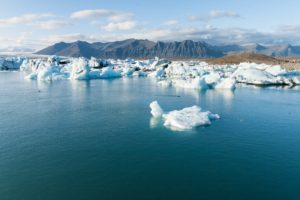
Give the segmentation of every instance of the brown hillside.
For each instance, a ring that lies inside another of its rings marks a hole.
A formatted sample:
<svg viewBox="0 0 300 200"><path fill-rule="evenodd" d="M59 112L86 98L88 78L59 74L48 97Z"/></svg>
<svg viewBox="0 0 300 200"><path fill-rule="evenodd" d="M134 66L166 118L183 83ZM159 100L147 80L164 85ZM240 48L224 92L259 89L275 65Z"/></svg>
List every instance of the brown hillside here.
<svg viewBox="0 0 300 200"><path fill-rule="evenodd" d="M212 59L210 59L204 60L210 64L238 64L242 62L254 62L260 64L258 63L273 64L278 64L279 62L279 60L273 57L261 54L249 53L244 53L240 54L228 55L220 58Z"/></svg>

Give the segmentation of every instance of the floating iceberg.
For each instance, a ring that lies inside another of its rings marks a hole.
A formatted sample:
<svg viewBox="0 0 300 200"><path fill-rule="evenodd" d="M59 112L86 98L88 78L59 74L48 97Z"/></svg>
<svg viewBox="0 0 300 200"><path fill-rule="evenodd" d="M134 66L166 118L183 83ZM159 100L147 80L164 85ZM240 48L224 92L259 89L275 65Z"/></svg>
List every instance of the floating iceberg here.
<svg viewBox="0 0 300 200"><path fill-rule="evenodd" d="M196 127L200 126L209 125L211 124L211 120L215 120L220 118L219 114L214 114L209 111L202 111L201 107L195 106L185 108L181 110L176 110L166 113L164 112L156 100L150 104L151 112L153 118L162 118L163 121L164 119L164 126L165 126L173 130L180 130L178 131L190 130Z"/></svg>
<svg viewBox="0 0 300 200"><path fill-rule="evenodd" d="M78 58L80 59L74 59L72 63L70 64L72 65L71 68L72 69L70 75L70 79L77 80L85 80L89 79L89 77L90 67L87 60L83 58Z"/></svg>
<svg viewBox="0 0 300 200"><path fill-rule="evenodd" d="M121 77L121 73L120 73L116 71L114 71L112 67L106 67L104 68L103 68L100 74L100 78L105 79L112 78L116 78Z"/></svg>
<svg viewBox="0 0 300 200"><path fill-rule="evenodd" d="M214 87L216 89L225 89L234 90L236 86L235 86L236 84L236 80L234 79L228 78L223 78L225 79L221 79L219 82L218 81Z"/></svg>
<svg viewBox="0 0 300 200"><path fill-rule="evenodd" d="M22 63L25 58L21 57L11 57L3 58L5 57L0 57L0 70L19 70Z"/></svg>
<svg viewBox="0 0 300 200"><path fill-rule="evenodd" d="M180 79L178 79L172 80L172 85L183 88L195 89L204 90L208 89L208 86L204 78L196 77L197 78Z"/></svg>
<svg viewBox="0 0 300 200"><path fill-rule="evenodd" d="M151 112L152 116L156 118L161 117L162 117L164 112L163 111L161 107L160 106L157 101L152 101L154 102L150 103Z"/></svg>
<svg viewBox="0 0 300 200"><path fill-rule="evenodd" d="M149 74L148 76L154 78L161 79L159 78L164 78L165 74L165 70L162 68L160 68L156 70Z"/></svg>

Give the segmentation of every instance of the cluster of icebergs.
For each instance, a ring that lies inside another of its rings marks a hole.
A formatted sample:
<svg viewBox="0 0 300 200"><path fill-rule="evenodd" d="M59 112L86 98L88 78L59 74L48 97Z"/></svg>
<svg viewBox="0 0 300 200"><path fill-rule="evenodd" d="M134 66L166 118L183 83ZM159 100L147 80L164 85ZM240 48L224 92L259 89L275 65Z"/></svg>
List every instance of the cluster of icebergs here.
<svg viewBox="0 0 300 200"><path fill-rule="evenodd" d="M0 57L0 70L18 70L23 62L23 60L26 58L20 57Z"/></svg>
<svg viewBox="0 0 300 200"><path fill-rule="evenodd" d="M20 71L24 72L26 78L34 80L48 80L46 81L62 79L82 80L99 79L118 78L124 76L146 76L146 74L140 70L136 70L140 67L145 63L137 62L133 62L129 60L98 60L92 57L90 60L83 58L61 59L60 57L54 56L47 59L43 58L37 59L25 59L20 67Z"/></svg>
<svg viewBox="0 0 300 200"><path fill-rule="evenodd" d="M237 83L241 83L264 86L271 85L300 85L300 71L288 71L284 69L278 65L272 65L249 63L242 63L238 65L210 65L204 62L193 63L183 62L173 62L169 67L164 70L166 79L162 79L159 83L163 85L169 86L173 85L179 87L199 89L203 90L208 89L229 89L234 90Z"/></svg>
<svg viewBox="0 0 300 200"><path fill-rule="evenodd" d="M46 80L69 79L78 80L101 79L128 77L146 77L155 78L160 85L204 90L209 89L225 89L234 90L237 83L241 83L264 86L269 85L300 85L300 71L288 71L277 65L273 65L249 63L243 63L236 65L210 65L205 62L195 61L185 62L181 61L171 62L167 60L158 58L140 61L136 61L132 59L120 60L102 60L93 58L89 59L81 58L61 58L56 56L52 56L47 59L43 58L33 59L23 59L19 69L25 73L26 78L37 80Z"/></svg>
<svg viewBox="0 0 300 200"><path fill-rule="evenodd" d="M167 113L163 111L163 110L160 106L157 101L153 101L150 105L151 111L151 113L154 119L162 119L164 122L164 126L165 126L173 130L183 131L188 130L190 130L196 127L201 126L209 125L211 124L211 120L215 120L220 118L219 114L214 114L209 111L202 111L201 107L196 106L188 107L181 110L175 110Z"/></svg>

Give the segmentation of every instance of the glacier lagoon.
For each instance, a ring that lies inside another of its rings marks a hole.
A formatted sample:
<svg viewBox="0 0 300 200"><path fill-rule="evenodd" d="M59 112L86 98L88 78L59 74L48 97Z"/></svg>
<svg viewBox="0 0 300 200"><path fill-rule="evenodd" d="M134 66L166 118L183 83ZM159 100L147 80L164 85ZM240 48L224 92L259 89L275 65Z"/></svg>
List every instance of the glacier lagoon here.
<svg viewBox="0 0 300 200"><path fill-rule="evenodd" d="M300 122L300 90L297 86L292 88L274 87L259 88L252 86L237 87L236 91L226 90L214 90L200 91L182 88L162 87L150 78L124 78L108 80L73 81L61 80L50 82L24 80L23 74L17 72L0 72L0 195L2 199L166 199L300 199ZM149 105L154 100L158 101L165 111L169 111L197 105L221 116L220 120L214 121L212 125L207 127L200 127L190 131L173 131L164 127L162 123L151 118Z"/></svg>

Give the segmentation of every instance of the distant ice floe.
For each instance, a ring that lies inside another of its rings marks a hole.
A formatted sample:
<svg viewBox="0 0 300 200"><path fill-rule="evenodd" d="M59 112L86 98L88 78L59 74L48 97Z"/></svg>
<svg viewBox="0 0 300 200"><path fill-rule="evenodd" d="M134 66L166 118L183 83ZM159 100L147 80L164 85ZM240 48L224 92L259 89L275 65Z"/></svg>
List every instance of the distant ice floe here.
<svg viewBox="0 0 300 200"><path fill-rule="evenodd" d="M218 114L214 114L209 111L202 111L201 107L196 106L188 107L181 110L176 110L169 112L164 112L162 108L160 106L157 101L152 101L154 102L150 103L151 113L153 117L154 118L150 120L152 124L156 123L159 118L164 121L164 126L173 130L184 131L193 129L200 126L210 125L212 120L220 119L220 116Z"/></svg>
<svg viewBox="0 0 300 200"><path fill-rule="evenodd" d="M25 58L21 57L9 57L3 58L5 57L0 57L0 70L19 70L20 67L22 63Z"/></svg>
<svg viewBox="0 0 300 200"><path fill-rule="evenodd" d="M237 65L210 65L205 62L195 61L175 61L171 62L165 59L156 58L147 60L143 60L137 61L133 59L120 60L108 59L106 60L93 58L89 59L81 58L64 58L56 56L52 56L47 58L0 58L0 69L20 69L28 79L50 81L63 79L78 80L103 79L126 77L148 77L157 81L160 86L167 87L178 87L199 90L215 89L218 90L234 90L237 83L261 86L277 85L288 86L300 85L300 71L288 71L277 65L273 65L249 63L241 63Z"/></svg>

